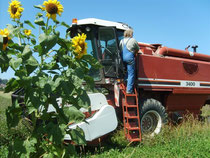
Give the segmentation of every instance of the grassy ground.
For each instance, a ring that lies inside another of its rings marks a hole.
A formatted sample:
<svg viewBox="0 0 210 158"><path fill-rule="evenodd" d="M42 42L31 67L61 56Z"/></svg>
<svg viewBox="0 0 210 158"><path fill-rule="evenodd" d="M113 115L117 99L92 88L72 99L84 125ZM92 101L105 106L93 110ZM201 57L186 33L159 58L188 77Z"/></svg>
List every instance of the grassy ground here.
<svg viewBox="0 0 210 158"><path fill-rule="evenodd" d="M90 148L86 150L86 154L82 153L81 157L104 158L104 157L111 158L147 158L153 158L151 157L160 158L165 158L163 157L172 158L198 158L210 158L210 123L206 122L202 122L195 120L189 115L188 119L181 124L177 126L173 126L167 125L163 130L160 135L150 139L144 138L141 144L130 144L124 139L123 130L119 130L111 136L109 138L106 144L100 146L96 148ZM5 94L0 92L0 151L0 157L7 157L9 143L16 137L24 137L24 128L20 126L16 129L8 131L7 129L5 111L8 106L11 105L11 100L10 98L11 94ZM210 115L210 106L208 105L203 108L203 115Z"/></svg>
<svg viewBox="0 0 210 158"><path fill-rule="evenodd" d="M135 145L129 144L126 146L122 147L122 140L118 140L115 144L111 143L109 144L110 148L104 147L103 151L98 150L95 154L89 154L88 157L97 158L109 157L110 158L140 158L138 157L145 158L175 158L210 158L210 127L209 123L205 122L200 122L191 118L184 122L180 125L175 127L173 126L167 125L161 133L161 134L151 139L144 138L141 144Z"/></svg>
<svg viewBox="0 0 210 158"><path fill-rule="evenodd" d="M7 157L8 151L8 147L10 143L15 139L13 138L24 138L27 133L25 126L21 123L20 123L16 128L8 130L6 122L6 116L5 112L7 108L7 107L11 105L11 93L4 93L0 91L0 158L4 158Z"/></svg>
<svg viewBox="0 0 210 158"><path fill-rule="evenodd" d="M210 105L205 105L202 109L202 116L207 117L205 116L210 116Z"/></svg>
<svg viewBox="0 0 210 158"><path fill-rule="evenodd" d="M0 91L0 132L1 130L0 135L0 157L6 157L7 155L7 151L8 153L7 147L9 142L9 138L7 137L9 137L7 129L6 118L5 111L8 106L11 105L11 99L8 98L10 98L8 94L4 94L4 93Z"/></svg>
<svg viewBox="0 0 210 158"><path fill-rule="evenodd" d="M111 141L93 152L86 155L86 157L97 158L105 158L103 157L112 158L154 158L152 157L159 158L210 158L210 121L206 120L202 122L194 119L190 114L182 124L175 126L170 125L166 125L163 129L161 133L153 138L147 138L143 137L143 141L139 144L130 144L123 138L124 134L124 130L119 130L111 136ZM206 105L202 110L202 116L210 116L210 105Z"/></svg>
<svg viewBox="0 0 210 158"><path fill-rule="evenodd" d="M2 91L0 91L0 96L4 98L9 99L11 98L11 93L5 93ZM2 104L1 103L1 105L2 105Z"/></svg>

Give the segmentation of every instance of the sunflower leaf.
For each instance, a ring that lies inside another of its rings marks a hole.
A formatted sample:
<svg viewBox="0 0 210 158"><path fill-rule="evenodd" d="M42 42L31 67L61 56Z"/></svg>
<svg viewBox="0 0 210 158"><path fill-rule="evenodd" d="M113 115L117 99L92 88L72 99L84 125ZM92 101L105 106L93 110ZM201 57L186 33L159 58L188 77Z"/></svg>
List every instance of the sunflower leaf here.
<svg viewBox="0 0 210 158"><path fill-rule="evenodd" d="M22 56L24 60L27 60L32 54L32 52L29 45L26 45L23 51Z"/></svg>
<svg viewBox="0 0 210 158"><path fill-rule="evenodd" d="M12 36L16 36L20 31L20 27L16 27L10 24L7 24L7 28L10 33Z"/></svg>
<svg viewBox="0 0 210 158"><path fill-rule="evenodd" d="M41 9L43 8L42 5L34 5L35 8L43 10Z"/></svg>
<svg viewBox="0 0 210 158"><path fill-rule="evenodd" d="M7 82L6 87L4 91L6 93L10 92L11 91L16 90L18 87L18 83L16 79L14 78L12 78Z"/></svg>
<svg viewBox="0 0 210 158"><path fill-rule="evenodd" d="M63 109L64 113L69 120L73 122L80 122L84 120L85 116L82 112L75 107L73 106L69 106L71 107L64 107Z"/></svg>
<svg viewBox="0 0 210 158"><path fill-rule="evenodd" d="M35 29L35 27L29 20L25 20L24 23L30 26Z"/></svg>
<svg viewBox="0 0 210 158"><path fill-rule="evenodd" d="M41 13L37 13L36 17L39 18L43 16L43 14Z"/></svg>
<svg viewBox="0 0 210 158"><path fill-rule="evenodd" d="M69 28L70 26L64 22L61 22L61 25L66 27Z"/></svg>
<svg viewBox="0 0 210 158"><path fill-rule="evenodd" d="M36 57L31 56L30 57L27 61L27 65L36 66L34 67L38 66L38 61L34 58Z"/></svg>
<svg viewBox="0 0 210 158"><path fill-rule="evenodd" d="M20 46L19 44L11 42L11 41L10 39L9 46L9 47L20 51L22 52L24 48L24 46Z"/></svg>
<svg viewBox="0 0 210 158"><path fill-rule="evenodd" d="M31 42L34 46L36 44L36 40L33 38L31 38Z"/></svg>
<svg viewBox="0 0 210 158"><path fill-rule="evenodd" d="M39 18L35 20L34 23L41 26L45 26L44 19L43 18Z"/></svg>
<svg viewBox="0 0 210 158"><path fill-rule="evenodd" d="M39 40L40 44L42 47L43 48L45 49L45 53L46 53L52 48L56 45L57 41L58 40L57 35L50 35L42 34L39 36Z"/></svg>
<svg viewBox="0 0 210 158"><path fill-rule="evenodd" d="M72 129L67 132L69 134L70 134L71 137L73 142L74 142L79 145L83 145L87 143L86 142L84 132L81 128L77 127L76 129Z"/></svg>
<svg viewBox="0 0 210 158"><path fill-rule="evenodd" d="M14 70L15 70L19 67L22 62L22 59L20 58L16 59L12 58L9 63L10 65L13 69Z"/></svg>

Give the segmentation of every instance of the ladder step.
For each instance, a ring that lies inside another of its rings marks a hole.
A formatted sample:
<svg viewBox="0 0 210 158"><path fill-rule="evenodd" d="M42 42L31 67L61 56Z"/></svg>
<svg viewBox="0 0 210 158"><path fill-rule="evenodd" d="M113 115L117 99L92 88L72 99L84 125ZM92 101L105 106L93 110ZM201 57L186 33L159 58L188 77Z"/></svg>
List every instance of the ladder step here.
<svg viewBox="0 0 210 158"><path fill-rule="evenodd" d="M134 93L129 94L131 93L126 93L126 91L124 90L121 91L123 92L125 96L132 96L136 97L138 95Z"/></svg>
<svg viewBox="0 0 210 158"><path fill-rule="evenodd" d="M137 138L133 139L130 139L130 142L140 142L141 140L141 138Z"/></svg>
<svg viewBox="0 0 210 158"><path fill-rule="evenodd" d="M138 119L138 116L125 116L126 118L131 119Z"/></svg>
<svg viewBox="0 0 210 158"><path fill-rule="evenodd" d="M125 127L127 128L125 129L131 130L129 131L134 130L140 130L137 124L137 123L134 122L133 124L129 123L126 123Z"/></svg>
<svg viewBox="0 0 210 158"><path fill-rule="evenodd" d="M129 131L134 131L139 130L139 127L127 127L125 128Z"/></svg>
<svg viewBox="0 0 210 158"><path fill-rule="evenodd" d="M138 120L139 117L136 113L135 111L129 111L131 112L127 112L123 113L125 114L125 117L130 118L137 118Z"/></svg>
<svg viewBox="0 0 210 158"><path fill-rule="evenodd" d="M128 105L130 104L125 105L123 104L124 107L133 107L135 108L139 105Z"/></svg>
<svg viewBox="0 0 210 158"><path fill-rule="evenodd" d="M128 137L129 140L133 142L134 141L141 141L141 139L138 132L134 133L130 133L132 132L128 133L127 137Z"/></svg>
<svg viewBox="0 0 210 158"><path fill-rule="evenodd" d="M137 95L135 93L131 94L125 93L126 96L131 97L136 97Z"/></svg>

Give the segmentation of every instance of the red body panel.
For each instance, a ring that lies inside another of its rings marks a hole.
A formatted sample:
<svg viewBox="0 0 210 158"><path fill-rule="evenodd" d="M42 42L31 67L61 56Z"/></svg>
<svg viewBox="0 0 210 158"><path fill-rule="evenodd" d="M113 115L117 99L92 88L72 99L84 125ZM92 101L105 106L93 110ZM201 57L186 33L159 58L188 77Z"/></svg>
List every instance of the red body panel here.
<svg viewBox="0 0 210 158"><path fill-rule="evenodd" d="M137 55L136 60L137 80L136 82L139 88L149 91L168 92L164 103L168 111L188 111L197 114L200 112L200 108L204 105L207 99L210 95L210 62L208 62L210 56L206 55L202 55L203 61L199 60L200 56L199 55L195 56L198 59L192 59L192 57L187 58L189 54L187 56L187 51L177 50L178 55L174 56L173 55L175 53L176 49L174 49L171 55L170 52L165 53L164 50L171 50L164 47L162 51L161 57L153 47L148 47L144 46L140 49L145 53ZM179 57L179 51L183 52ZM207 60L205 62L205 56ZM167 55L169 56L162 56Z"/></svg>
<svg viewBox="0 0 210 158"><path fill-rule="evenodd" d="M179 80L200 81L206 82L210 82L210 62L206 62L195 60L178 58L174 57L162 57L147 55L139 55L137 58L137 65L138 63L137 74L138 78L151 78L162 79ZM192 64L197 65L197 69L191 72L188 72L187 68L184 67L184 64L189 64L189 66Z"/></svg>
<svg viewBox="0 0 210 158"><path fill-rule="evenodd" d="M176 95L170 94L172 95L169 95L166 102L168 112L169 111L182 111L194 113L199 114L200 111L199 111L202 106L203 105L204 105L206 98L207 100L207 95L200 95L188 94L182 95L180 94Z"/></svg>

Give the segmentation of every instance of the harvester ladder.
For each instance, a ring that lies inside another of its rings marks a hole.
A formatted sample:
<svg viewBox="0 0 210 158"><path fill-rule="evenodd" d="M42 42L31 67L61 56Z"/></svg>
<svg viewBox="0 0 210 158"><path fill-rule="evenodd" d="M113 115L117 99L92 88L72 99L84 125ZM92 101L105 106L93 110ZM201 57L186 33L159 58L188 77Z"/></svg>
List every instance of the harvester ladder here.
<svg viewBox="0 0 210 158"><path fill-rule="evenodd" d="M124 132L127 139L131 142L140 142L141 140L141 135L140 120L138 102L138 96L137 91L138 90L134 89L134 94L130 94L126 93L126 88L125 84L122 83L120 86L120 87L122 94L122 106L123 116Z"/></svg>

